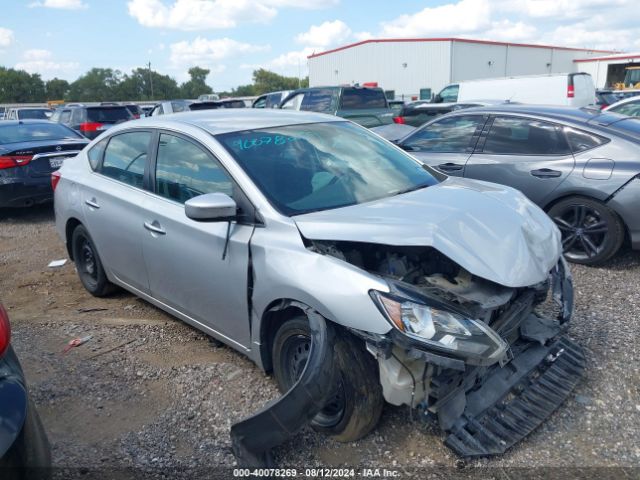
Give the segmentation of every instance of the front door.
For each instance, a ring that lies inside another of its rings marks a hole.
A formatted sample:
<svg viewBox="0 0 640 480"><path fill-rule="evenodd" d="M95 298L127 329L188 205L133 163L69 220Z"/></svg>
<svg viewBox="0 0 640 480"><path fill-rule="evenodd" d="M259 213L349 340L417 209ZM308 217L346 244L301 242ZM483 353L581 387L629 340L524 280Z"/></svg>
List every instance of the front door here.
<svg viewBox="0 0 640 480"><path fill-rule="evenodd" d="M575 162L562 127L552 123L531 118L512 116L497 116L488 130L488 134L479 141L475 151L466 164L465 177L499 183L513 187L521 191L536 204L544 206L553 191L564 181L574 168Z"/></svg>
<svg viewBox="0 0 640 480"><path fill-rule="evenodd" d="M215 331L242 346L250 347L250 335L247 293L249 242L254 227L233 222L196 222L185 215L184 201L202 194L220 192L234 197L235 184L214 156L202 146L187 138L173 134L160 133L156 161L151 177L155 193L153 205L146 211L144 220L145 230L143 248L152 296L199 323Z"/></svg>

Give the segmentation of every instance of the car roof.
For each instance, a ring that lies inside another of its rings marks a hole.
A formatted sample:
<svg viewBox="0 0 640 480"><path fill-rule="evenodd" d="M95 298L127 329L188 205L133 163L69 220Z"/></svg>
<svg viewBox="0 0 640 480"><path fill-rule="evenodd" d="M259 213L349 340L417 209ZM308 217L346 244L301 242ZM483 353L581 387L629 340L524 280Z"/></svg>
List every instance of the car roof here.
<svg viewBox="0 0 640 480"><path fill-rule="evenodd" d="M507 104L503 105L498 105L475 107L460 110L448 115L461 114L467 114L478 112L493 114L515 114L546 117L551 120L562 121L577 124L584 124L607 125L628 118L619 114L603 112L596 108L581 108L562 106L532 105L517 104Z"/></svg>
<svg viewBox="0 0 640 480"><path fill-rule="evenodd" d="M640 102L640 95L634 95L636 96L631 96L620 100L608 106L605 110L610 110L611 108L630 103L635 103Z"/></svg>
<svg viewBox="0 0 640 480"><path fill-rule="evenodd" d="M12 126L17 125L43 124L50 125L61 125L55 122L52 122L46 119L25 119L21 120L5 120L0 123L0 127Z"/></svg>
<svg viewBox="0 0 640 480"><path fill-rule="evenodd" d="M35 107L31 106L33 107L13 107L13 109L18 110L51 110L51 108L45 106L39 107Z"/></svg>
<svg viewBox="0 0 640 480"><path fill-rule="evenodd" d="M239 131L285 126L289 125L345 121L344 119L330 115L308 112L291 111L276 109L240 109L218 109L183 112L164 116L149 117L131 122L141 126L146 126L159 128L172 124L181 123L196 126L214 135Z"/></svg>

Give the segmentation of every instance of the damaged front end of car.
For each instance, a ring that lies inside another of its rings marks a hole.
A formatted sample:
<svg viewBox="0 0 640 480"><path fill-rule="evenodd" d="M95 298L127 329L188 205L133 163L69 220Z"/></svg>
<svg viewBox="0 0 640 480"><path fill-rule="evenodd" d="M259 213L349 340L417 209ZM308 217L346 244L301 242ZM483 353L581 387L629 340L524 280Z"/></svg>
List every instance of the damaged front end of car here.
<svg viewBox="0 0 640 480"><path fill-rule="evenodd" d="M565 399L582 376L585 361L580 347L565 335L573 308L573 287L570 273L564 259L560 257L546 279L527 287L507 287L474 275L432 247L394 246L361 242L307 240L307 248L319 254L332 256L386 279L390 291L370 291L370 296L393 328L388 334L382 335L355 330L351 332L365 340L368 351L377 357L385 401L395 405L407 405L419 411L424 418L436 417L446 436L445 444L461 457L476 457L502 453L527 435L547 418Z"/></svg>

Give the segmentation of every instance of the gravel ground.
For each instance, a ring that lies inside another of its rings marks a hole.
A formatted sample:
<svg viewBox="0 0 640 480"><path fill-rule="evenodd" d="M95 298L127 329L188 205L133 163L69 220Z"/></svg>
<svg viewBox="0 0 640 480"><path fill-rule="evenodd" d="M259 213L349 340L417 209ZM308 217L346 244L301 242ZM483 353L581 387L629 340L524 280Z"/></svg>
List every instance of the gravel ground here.
<svg viewBox="0 0 640 480"><path fill-rule="evenodd" d="M205 335L124 291L106 299L95 299L84 291L70 263L58 269L47 269L50 260L67 258L62 244L55 234L51 209L46 207L23 211L0 211L0 297L12 319L14 347L23 364L34 398L52 443L54 466L85 471L137 468L159 475L170 470L169 479L191 471L185 478L193 478L195 470L236 465L230 447L229 426L278 396L275 381L234 350L209 341ZM551 467L624 467L622 478L638 478L640 463L640 366L637 337L640 307L640 253L625 251L602 268L573 267L577 310L569 333L585 348L588 360L586 375L566 403L536 431L502 457L461 462L442 443L436 427L411 420L407 409L387 406L378 429L361 441L345 444L335 443L308 428L277 449L275 456L280 466L302 467L323 466L349 466L373 468L456 467L456 471L473 472L475 467L495 467L496 478L514 478L512 468ZM89 342L62 355L69 339L92 334Z"/></svg>

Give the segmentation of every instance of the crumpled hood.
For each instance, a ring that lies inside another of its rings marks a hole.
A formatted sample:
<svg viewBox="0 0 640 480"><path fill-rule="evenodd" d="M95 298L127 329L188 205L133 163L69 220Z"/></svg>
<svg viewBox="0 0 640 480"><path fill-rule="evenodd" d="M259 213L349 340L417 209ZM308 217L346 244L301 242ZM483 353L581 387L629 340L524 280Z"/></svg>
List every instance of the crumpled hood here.
<svg viewBox="0 0 640 480"><path fill-rule="evenodd" d="M558 261L561 254L561 238L559 230L547 215L517 190L486 182L451 177L440 184L413 192L363 204L307 214L293 217L303 237L315 240L350 241L402 246L432 246L472 274L508 287L525 287L547 280L549 272Z"/></svg>

